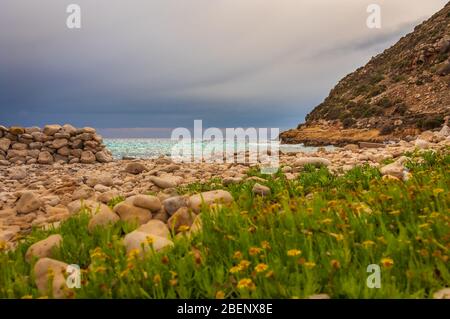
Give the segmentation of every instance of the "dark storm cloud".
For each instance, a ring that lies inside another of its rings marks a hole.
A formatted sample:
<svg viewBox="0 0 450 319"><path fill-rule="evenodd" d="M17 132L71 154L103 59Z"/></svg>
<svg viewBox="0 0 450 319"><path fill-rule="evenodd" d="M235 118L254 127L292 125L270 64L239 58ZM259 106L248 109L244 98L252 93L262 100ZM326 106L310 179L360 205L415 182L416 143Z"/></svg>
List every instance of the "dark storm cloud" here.
<svg viewBox="0 0 450 319"><path fill-rule="evenodd" d="M233 126L280 127L285 128L296 125L327 93L340 77L368 61L371 57L411 30L413 25L431 15L447 2L439 0L425 1L414 0L376 1L350 0L346 1L250 0L150 0L79 0L75 1L47 0L33 2L22 0L2 0L0 15L0 124L41 125L52 122L101 127L191 127L194 119L203 119L207 125L221 127ZM367 5L373 2L382 4L383 29L370 31L365 25ZM82 7L82 30L70 30L65 27L66 6L74 1Z"/></svg>

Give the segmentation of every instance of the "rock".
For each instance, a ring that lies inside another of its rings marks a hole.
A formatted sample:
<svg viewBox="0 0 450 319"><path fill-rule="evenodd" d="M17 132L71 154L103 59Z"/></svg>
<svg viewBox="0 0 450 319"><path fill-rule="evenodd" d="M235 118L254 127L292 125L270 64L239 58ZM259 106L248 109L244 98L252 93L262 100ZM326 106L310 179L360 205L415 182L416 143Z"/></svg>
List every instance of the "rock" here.
<svg viewBox="0 0 450 319"><path fill-rule="evenodd" d="M257 195L265 196L269 196L271 194L271 190L269 187L262 185L258 183L257 183L253 186L252 191L253 193Z"/></svg>
<svg viewBox="0 0 450 319"><path fill-rule="evenodd" d="M103 163L108 163L113 161L113 160L112 156L108 154L104 151L100 151L95 154L95 155L98 162Z"/></svg>
<svg viewBox="0 0 450 319"><path fill-rule="evenodd" d="M37 258L52 257L52 250L60 246L63 239L60 234L55 234L30 246L27 251L25 256L25 260L29 263L34 259L32 258Z"/></svg>
<svg viewBox="0 0 450 319"><path fill-rule="evenodd" d="M220 203L227 204L232 202L233 198L229 192L222 190L215 190L211 191L205 192L191 196L189 200L190 202L190 207L194 212L198 213L201 211L202 203L208 206L215 203Z"/></svg>
<svg viewBox="0 0 450 319"><path fill-rule="evenodd" d="M63 147L68 145L68 140L64 138L60 139L55 139L52 144L52 147L56 149L59 149Z"/></svg>
<svg viewBox="0 0 450 319"><path fill-rule="evenodd" d="M182 207L189 207L189 198L186 196L174 196L176 197L171 197L167 199L165 199L162 203L166 212L170 215L173 215L176 211Z"/></svg>
<svg viewBox="0 0 450 319"><path fill-rule="evenodd" d="M77 130L75 127L69 124L66 124L62 126L63 131L68 134L72 136L76 134Z"/></svg>
<svg viewBox="0 0 450 319"><path fill-rule="evenodd" d="M96 159L95 155L90 151L83 151L81 154L80 162L84 164L91 164L95 163Z"/></svg>
<svg viewBox="0 0 450 319"><path fill-rule="evenodd" d="M244 180L240 177L227 177L223 179L223 185L227 186L233 184L238 184L242 182Z"/></svg>
<svg viewBox="0 0 450 319"><path fill-rule="evenodd" d="M438 291L433 294L433 299L450 299L450 288L445 288Z"/></svg>
<svg viewBox="0 0 450 319"><path fill-rule="evenodd" d="M170 215L162 208L161 210L153 215L153 219L159 220L165 223L167 223L167 222L170 217Z"/></svg>
<svg viewBox="0 0 450 319"><path fill-rule="evenodd" d="M386 146L385 144L381 143L364 142L360 142L359 145L360 148L385 148Z"/></svg>
<svg viewBox="0 0 450 319"><path fill-rule="evenodd" d="M25 133L25 129L23 127L19 127L13 126L14 127L10 127L9 132L11 134L16 135L20 135Z"/></svg>
<svg viewBox="0 0 450 319"><path fill-rule="evenodd" d="M185 226L189 228L192 225L196 215L194 213L190 212L188 208L184 207L183 207L178 210L169 218L168 222L168 226L170 230L176 233L178 233L181 231L179 230L181 226Z"/></svg>
<svg viewBox="0 0 450 319"><path fill-rule="evenodd" d="M72 197L72 201L74 201L80 199L88 199L94 196L95 194L94 190L92 188L85 186L83 186L73 192Z"/></svg>
<svg viewBox="0 0 450 319"><path fill-rule="evenodd" d="M21 180L27 177L27 172L24 168L20 167L15 167L17 168L10 169L8 170L9 176L10 179L15 180Z"/></svg>
<svg viewBox="0 0 450 319"><path fill-rule="evenodd" d="M420 149L426 149L430 148L430 143L426 141L421 139L417 139L415 142L415 146Z"/></svg>
<svg viewBox="0 0 450 319"><path fill-rule="evenodd" d="M35 282L37 287L40 294L44 296L52 296L53 298L60 299L67 297L67 290L66 279L64 275L67 269L68 264L53 259L47 258L42 258L35 264L34 269ZM49 281L53 279L51 286L51 291L49 291Z"/></svg>
<svg viewBox="0 0 450 319"><path fill-rule="evenodd" d="M40 200L36 194L30 191L25 191L21 196L19 200L16 205L17 212L21 214L27 214L39 209L42 205L42 201Z"/></svg>
<svg viewBox="0 0 450 319"><path fill-rule="evenodd" d="M26 150L28 147L28 145L23 143L16 143L12 144L11 148L17 150Z"/></svg>
<svg viewBox="0 0 450 319"><path fill-rule="evenodd" d="M162 208L161 203L158 197L149 195L136 195L134 198L133 202L134 206L147 209L153 212L157 212Z"/></svg>
<svg viewBox="0 0 450 319"><path fill-rule="evenodd" d="M174 188L175 187L179 184L180 180L177 176L168 176L160 177L152 176L150 179L150 181L154 183L157 186L162 189Z"/></svg>
<svg viewBox="0 0 450 319"><path fill-rule="evenodd" d="M5 160L0 160L0 166L9 166L11 163L9 161Z"/></svg>
<svg viewBox="0 0 450 319"><path fill-rule="evenodd" d="M115 190L111 190L99 195L97 199L101 202L107 204L113 199L119 196L120 196L119 192Z"/></svg>
<svg viewBox="0 0 450 319"><path fill-rule="evenodd" d="M112 212L110 208L106 205L92 200L75 200L67 205L70 214L74 214L79 212L83 209L89 210L92 215L97 214L103 212Z"/></svg>
<svg viewBox="0 0 450 319"><path fill-rule="evenodd" d="M105 210L103 210L92 217L88 225L88 229L91 234L93 232L95 228L99 227L103 227L116 224L120 219L120 217L115 213L111 211Z"/></svg>
<svg viewBox="0 0 450 319"><path fill-rule="evenodd" d="M331 161L328 160L328 159L316 157L300 157L296 159L293 166L302 167L306 165L322 166L329 166L331 165Z"/></svg>
<svg viewBox="0 0 450 319"><path fill-rule="evenodd" d="M125 171L128 173L136 175L141 173L146 170L146 168L143 164L135 162L131 163L130 163L126 166Z"/></svg>
<svg viewBox="0 0 450 319"><path fill-rule="evenodd" d="M344 149L347 150L351 151L355 152L353 151L358 151L360 149L359 145L353 144L346 144L348 145L344 146Z"/></svg>
<svg viewBox="0 0 450 319"><path fill-rule="evenodd" d="M7 152L11 144L11 140L10 140L6 138L0 138L0 150L1 150L5 152Z"/></svg>
<svg viewBox="0 0 450 319"><path fill-rule="evenodd" d="M59 125L46 125L43 130L43 133L48 136L52 136L59 131L60 131L62 127Z"/></svg>
<svg viewBox="0 0 450 319"><path fill-rule="evenodd" d="M51 153L47 151L43 151L39 153L38 159L38 163L41 164L48 165L53 163L54 161L54 159Z"/></svg>
<svg viewBox="0 0 450 319"><path fill-rule="evenodd" d="M128 254L132 251L137 250L142 258L146 252L152 251L152 249L156 252L162 251L164 249L170 248L174 245L172 241L166 238L149 234L139 231L133 231L125 236L123 242L124 245Z"/></svg>
<svg viewBox="0 0 450 319"><path fill-rule="evenodd" d="M407 161L407 157L402 156L395 162L387 165L381 168L380 171L382 175L388 175L393 176L399 179L403 179L404 173L405 167L404 169L403 163Z"/></svg>
<svg viewBox="0 0 450 319"><path fill-rule="evenodd" d="M440 131L439 130L438 134L444 137L446 137L450 136L450 127L446 125L444 125Z"/></svg>
<svg viewBox="0 0 450 319"><path fill-rule="evenodd" d="M149 210L135 206L125 202L117 204L114 208L114 212L118 214L121 220L134 223L136 222L140 225L147 223L152 218L152 214Z"/></svg>
<svg viewBox="0 0 450 319"><path fill-rule="evenodd" d="M101 184L97 184L96 186L95 184L94 191L98 192L103 193L107 192L111 190L111 188L103 185Z"/></svg>
<svg viewBox="0 0 450 319"><path fill-rule="evenodd" d="M153 235L170 239L170 233L169 229L165 223L159 220L150 220L149 222L140 226L140 227L136 230L144 233Z"/></svg>
<svg viewBox="0 0 450 319"><path fill-rule="evenodd" d="M93 187L99 184L110 187L114 185L114 182L112 176L107 174L103 174L99 175L95 175L88 178L86 182L86 185Z"/></svg>

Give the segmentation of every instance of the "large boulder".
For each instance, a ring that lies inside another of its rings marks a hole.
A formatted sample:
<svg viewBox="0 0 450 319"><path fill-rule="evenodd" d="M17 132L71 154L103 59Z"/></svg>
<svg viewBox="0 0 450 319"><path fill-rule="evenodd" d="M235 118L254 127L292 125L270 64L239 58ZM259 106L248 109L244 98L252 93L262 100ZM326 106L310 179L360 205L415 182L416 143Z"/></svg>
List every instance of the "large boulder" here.
<svg viewBox="0 0 450 319"><path fill-rule="evenodd" d="M52 251L61 245L62 239L61 235L55 234L30 246L27 251L25 257L26 261L30 263L34 259L32 258L37 258L52 257Z"/></svg>
<svg viewBox="0 0 450 319"><path fill-rule="evenodd" d="M135 162L131 163L130 163L126 166L125 171L128 173L136 175L141 173L146 170L146 168L143 164Z"/></svg>
<svg viewBox="0 0 450 319"><path fill-rule="evenodd" d="M118 203L114 208L114 212L118 214L121 220L126 222L137 223L140 225L147 223L152 218L152 214L149 209L140 208L126 202Z"/></svg>
<svg viewBox="0 0 450 319"><path fill-rule="evenodd" d="M67 297L67 287L65 275L68 266L69 265L63 262L48 258L42 258L34 265L34 270L35 282L39 292L43 296L51 296L57 299L62 299Z"/></svg>
<svg viewBox="0 0 450 319"><path fill-rule="evenodd" d="M133 251L137 251L141 257L147 252L151 252L153 250L156 252L172 247L174 245L172 241L164 237L157 236L139 231L136 230L126 235L123 240L124 245L128 254Z"/></svg>
<svg viewBox="0 0 450 319"><path fill-rule="evenodd" d="M217 203L227 204L232 202L233 198L231 194L227 191L221 190L215 190L211 191L205 192L191 196L189 200L190 202L190 207L194 212L198 213L201 211L202 203L208 206L212 204Z"/></svg>
<svg viewBox="0 0 450 319"><path fill-rule="evenodd" d="M120 220L119 216L115 213L109 210L103 210L92 217L88 225L88 231L92 233L96 228L100 227L104 227L115 224Z"/></svg>
<svg viewBox="0 0 450 319"><path fill-rule="evenodd" d="M269 187L262 185L258 183L255 183L252 189L252 191L255 195L268 196L271 194L271 190Z"/></svg>
<svg viewBox="0 0 450 319"><path fill-rule="evenodd" d="M162 208L161 203L158 197L149 195L135 195L133 199L133 205L138 207L147 209L153 212L157 212Z"/></svg>
<svg viewBox="0 0 450 319"><path fill-rule="evenodd" d="M138 231L145 233L170 239L170 233L169 229L165 223L159 220L150 220L149 222L140 226L137 230Z"/></svg>
<svg viewBox="0 0 450 319"><path fill-rule="evenodd" d="M25 191L21 196L16 205L16 209L18 213L23 214L27 214L37 210L42 207L43 203L35 193L30 191Z"/></svg>
<svg viewBox="0 0 450 319"><path fill-rule="evenodd" d="M95 154L95 155L98 162L103 163L108 163L113 161L113 159L111 155L110 155L105 151L100 151Z"/></svg>
<svg viewBox="0 0 450 319"><path fill-rule="evenodd" d="M165 199L162 203L166 212L170 215L173 215L176 211L182 207L189 207L189 198L186 196L174 196L176 197L171 197L167 199Z"/></svg>
<svg viewBox="0 0 450 319"><path fill-rule="evenodd" d="M54 161L54 159L51 153L47 151L43 151L39 153L38 159L38 163L41 164L48 165L53 163Z"/></svg>
<svg viewBox="0 0 450 319"><path fill-rule="evenodd" d="M96 162L96 158L93 152L91 151L83 151L81 154L80 161L81 163L86 164L92 164Z"/></svg>
<svg viewBox="0 0 450 319"><path fill-rule="evenodd" d="M56 124L52 125L46 125L43 130L43 133L48 136L52 136L56 133L61 130L62 127L59 125Z"/></svg>
<svg viewBox="0 0 450 319"><path fill-rule="evenodd" d="M178 210L169 218L168 222L168 226L170 230L176 233L177 233L181 232L180 228L183 226L187 227L189 229L193 223L196 216L193 212L189 211L189 209L185 207L183 207Z"/></svg>
<svg viewBox="0 0 450 319"><path fill-rule="evenodd" d="M393 163L383 166L380 170L380 171L383 176L387 176L387 175L396 177L397 178L402 180L404 178L405 174L405 168L403 165L407 160L407 158L403 156Z"/></svg>
<svg viewBox="0 0 450 319"><path fill-rule="evenodd" d="M0 150L1 150L5 152L7 152L11 144L11 140L10 140L6 138L0 138Z"/></svg>

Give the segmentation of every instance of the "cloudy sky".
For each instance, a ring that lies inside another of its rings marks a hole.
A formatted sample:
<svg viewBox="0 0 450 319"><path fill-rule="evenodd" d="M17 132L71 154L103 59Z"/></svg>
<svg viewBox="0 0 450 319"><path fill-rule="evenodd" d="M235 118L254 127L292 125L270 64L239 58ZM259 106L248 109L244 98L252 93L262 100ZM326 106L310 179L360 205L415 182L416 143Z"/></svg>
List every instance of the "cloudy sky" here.
<svg viewBox="0 0 450 319"><path fill-rule="evenodd" d="M202 119L207 127L278 127L282 129L296 126L313 107L322 101L339 79L365 63L374 55L381 52L445 5L446 0L197 0L0 0L0 124L29 126L68 122L76 125L115 129L103 131L108 135L151 134L159 130L121 130L117 128L161 128L192 127L194 119ZM81 6L82 29L72 31L66 27L66 7L73 2ZM382 29L370 29L366 27L367 6L372 3L380 4L382 9Z"/></svg>

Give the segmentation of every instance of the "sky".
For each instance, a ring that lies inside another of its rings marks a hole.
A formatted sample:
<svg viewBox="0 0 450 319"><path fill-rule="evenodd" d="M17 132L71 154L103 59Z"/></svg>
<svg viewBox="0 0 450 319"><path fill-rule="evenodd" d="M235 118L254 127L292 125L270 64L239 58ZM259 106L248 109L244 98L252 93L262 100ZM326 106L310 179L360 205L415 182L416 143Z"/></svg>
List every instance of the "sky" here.
<svg viewBox="0 0 450 319"><path fill-rule="evenodd" d="M413 30L414 26L427 19L446 4L447 0L206 0L2 0L0 6L0 125L42 126L51 123L70 123L76 126L90 126L98 128L107 136L165 136L175 127L192 127L195 119L202 119L204 127L261 127L286 129L296 127L312 109L322 101L338 81ZM382 28L373 30L366 26L368 4L380 4ZM73 2L81 7L81 29L68 29L66 8Z"/></svg>

